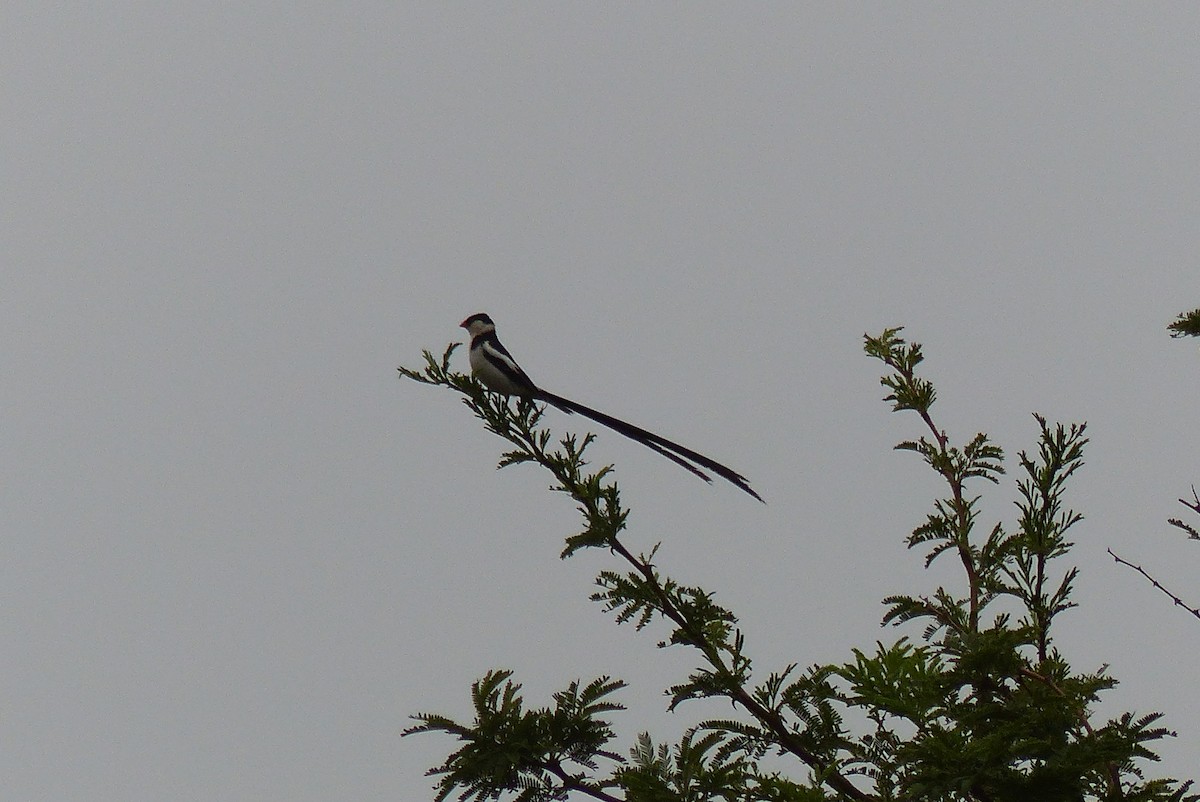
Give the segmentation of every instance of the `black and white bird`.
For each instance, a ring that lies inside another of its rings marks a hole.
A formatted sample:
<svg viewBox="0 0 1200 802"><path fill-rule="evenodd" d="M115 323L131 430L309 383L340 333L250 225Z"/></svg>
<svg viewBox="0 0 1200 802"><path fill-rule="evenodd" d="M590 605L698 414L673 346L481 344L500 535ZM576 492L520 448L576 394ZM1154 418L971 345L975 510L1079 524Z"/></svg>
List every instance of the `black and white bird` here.
<svg viewBox="0 0 1200 802"><path fill-rule="evenodd" d="M473 374L488 389L505 395L533 399L547 403L569 414L578 413L658 452L706 481L711 482L711 478L702 469L707 469L732 483L758 500L764 501L751 487L744 477L731 469L701 454L634 425L539 388L518 364L497 337L494 323L486 313L471 315L459 325L471 335L469 358Z"/></svg>

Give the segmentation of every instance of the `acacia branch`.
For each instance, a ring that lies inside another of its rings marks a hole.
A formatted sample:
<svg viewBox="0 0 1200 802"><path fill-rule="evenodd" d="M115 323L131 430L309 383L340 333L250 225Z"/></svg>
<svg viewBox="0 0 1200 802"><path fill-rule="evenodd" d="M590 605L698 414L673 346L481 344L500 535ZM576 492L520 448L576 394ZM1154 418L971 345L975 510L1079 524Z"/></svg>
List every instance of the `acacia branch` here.
<svg viewBox="0 0 1200 802"><path fill-rule="evenodd" d="M940 452L940 456L945 462L945 467L938 472L950 486L956 527L955 547L967 578L969 591L969 628L973 631L977 630L980 610L980 585L978 572L974 557L970 549L968 536L971 529L970 513L963 491L964 478L956 475L949 457L949 436L937 427L927 408L917 409L920 417L936 438ZM911 381L915 378L915 374L910 371L905 376Z"/></svg>
<svg viewBox="0 0 1200 802"><path fill-rule="evenodd" d="M612 795L598 788L593 787L581 782L563 768L557 760L552 762L543 762L539 765L545 770L560 779L564 791L577 791L604 802L625 802L620 798Z"/></svg>
<svg viewBox="0 0 1200 802"><path fill-rule="evenodd" d="M851 799L861 802L872 802L877 798L856 787L837 769L827 765L815 754L805 747L802 741L788 727L781 714L759 702L741 684L725 689L725 694L732 702L739 704L773 734L782 749L794 755L818 773L825 784ZM652 589L659 602L659 612L683 631L714 669L729 676L735 675L721 658L719 652L676 606L658 581L650 564L637 558L614 536L609 543L611 548L637 570Z"/></svg>

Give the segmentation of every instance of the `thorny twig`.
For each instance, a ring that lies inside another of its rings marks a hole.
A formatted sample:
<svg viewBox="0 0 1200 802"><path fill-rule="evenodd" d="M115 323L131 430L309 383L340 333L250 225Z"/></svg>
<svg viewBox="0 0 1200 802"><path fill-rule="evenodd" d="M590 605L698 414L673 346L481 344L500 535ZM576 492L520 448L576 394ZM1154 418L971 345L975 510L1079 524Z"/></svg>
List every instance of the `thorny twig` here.
<svg viewBox="0 0 1200 802"><path fill-rule="evenodd" d="M1117 563L1121 564L1133 569L1139 573L1155 587L1171 598L1176 606L1178 606L1189 612L1198 619L1200 619L1200 609L1190 606L1179 597L1169 590L1141 567L1130 562L1122 558L1115 553L1110 549L1107 550Z"/></svg>

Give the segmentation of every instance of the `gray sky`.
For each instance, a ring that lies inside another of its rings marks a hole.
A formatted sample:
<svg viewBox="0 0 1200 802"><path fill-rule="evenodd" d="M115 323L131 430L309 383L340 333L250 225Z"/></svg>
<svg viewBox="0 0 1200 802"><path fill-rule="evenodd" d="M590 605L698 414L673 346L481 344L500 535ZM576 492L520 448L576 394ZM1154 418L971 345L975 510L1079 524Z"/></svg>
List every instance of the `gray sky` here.
<svg viewBox="0 0 1200 802"><path fill-rule="evenodd" d="M8 798L25 800L430 799L424 771L448 752L447 739L398 737L416 710L466 715L468 683L492 666L515 668L534 705L573 678L612 673L632 681L618 729L673 737L709 710L664 714L660 691L691 665L690 655L653 649L658 632L618 628L587 598L604 554L556 559L577 515L534 469L492 470L501 446L446 392L397 381L394 367L460 337L460 319L487 310L523 366L545 387L644 425L733 465L769 500L764 508L729 486L707 487L656 454L602 432L594 458L616 463L633 516L629 543L665 542L659 565L680 580L707 586L740 614L760 670L836 659L902 633L878 629L884 595L927 591L953 571L925 572L901 544L939 487L913 456L889 450L920 431L915 418L889 415L860 335L900 323L927 348L939 419L959 442L984 428L1012 454L1035 443L1033 412L1091 423L1088 466L1073 485L1081 608L1061 619L1058 643L1080 671L1107 663L1122 685L1107 695L1105 712L1164 710L1181 737L1165 745L1162 773L1191 774L1197 762L1199 624L1105 555L1110 546L1184 592L1195 587L1200 551L1164 523L1200 473L1194 441L1200 353L1164 332L1174 314L1200 305L1200 10L1194 4L1080 5L518 5L24 4L7 6L0 45L4 101L2 359L0 766ZM990 496L987 514L1013 520L1009 482ZM554 427L584 425L552 412Z"/></svg>

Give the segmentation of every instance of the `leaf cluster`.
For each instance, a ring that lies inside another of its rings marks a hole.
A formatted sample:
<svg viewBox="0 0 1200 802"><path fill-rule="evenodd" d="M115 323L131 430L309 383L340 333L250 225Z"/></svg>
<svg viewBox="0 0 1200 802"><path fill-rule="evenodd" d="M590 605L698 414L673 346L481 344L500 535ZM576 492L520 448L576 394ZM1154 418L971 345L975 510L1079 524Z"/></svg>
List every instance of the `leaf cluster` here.
<svg viewBox="0 0 1200 802"><path fill-rule="evenodd" d="M604 715L624 708L606 697L625 686L623 682L602 676L583 686L576 682L554 695L554 706L526 711L518 683L511 681L511 671L493 670L472 685L471 698L476 716L471 724L461 724L441 714L423 713L413 716L421 723L404 731L404 735L426 732L445 732L464 744L429 773L438 778L438 802L460 789L460 799L475 800L499 799L504 792L514 792L519 802L543 802L564 798L567 792L574 790L602 793L605 784L590 780L584 769L595 772L602 761L621 761L622 757L604 748L614 736Z"/></svg>
<svg viewBox="0 0 1200 802"><path fill-rule="evenodd" d="M1200 336L1200 308L1183 313L1181 313L1168 327L1172 337L1194 336Z"/></svg>

